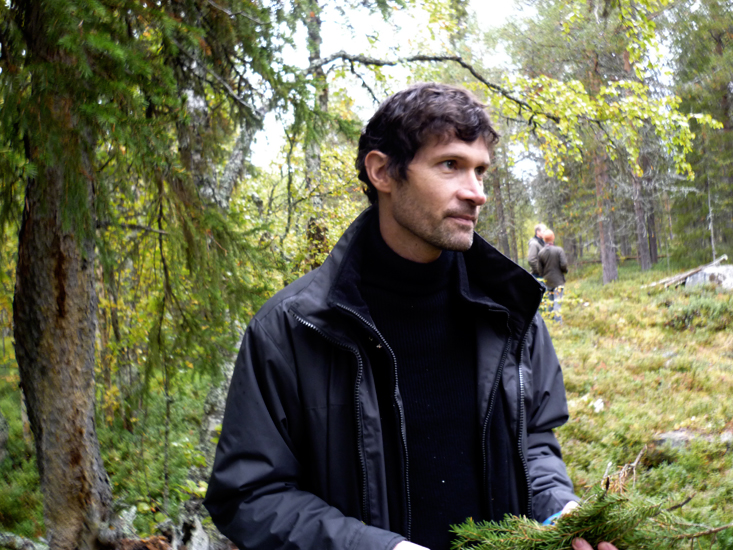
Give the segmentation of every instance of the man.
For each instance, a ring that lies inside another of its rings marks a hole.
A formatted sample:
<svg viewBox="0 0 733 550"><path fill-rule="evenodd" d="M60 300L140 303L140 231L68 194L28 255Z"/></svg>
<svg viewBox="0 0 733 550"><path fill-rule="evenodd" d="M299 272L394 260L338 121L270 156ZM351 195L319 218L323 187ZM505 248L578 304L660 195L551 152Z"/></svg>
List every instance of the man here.
<svg viewBox="0 0 733 550"><path fill-rule="evenodd" d="M534 237L529 240L528 247L528 261L530 268L530 273L536 278L540 278L538 262L538 255L541 249L544 247L545 243L542 237L543 232L547 229L544 224L540 223L535 226L534 233Z"/></svg>
<svg viewBox="0 0 733 550"><path fill-rule="evenodd" d="M562 247L554 246L555 236L552 230L546 229L542 235L545 245L539 253L538 257L539 269L539 273L544 280L548 291L549 298L552 302L553 320L560 323L562 320L560 312L562 300L564 292L565 278L564 274L568 272L568 264L565 252Z"/></svg>
<svg viewBox="0 0 733 550"><path fill-rule="evenodd" d="M497 136L482 105L464 90L439 84L420 84L396 94L382 104L361 135L356 165L372 205L348 228L323 265L282 290L265 304L248 326L234 372L216 458L205 503L217 527L241 549L374 550L449 549L449 526L469 518L501 520L505 514L525 514L543 521L576 500L552 430L568 419L561 370L544 324L536 312L544 289L533 278L473 233L479 210L486 201L482 181ZM591 550L585 541L577 540L577 550Z"/></svg>

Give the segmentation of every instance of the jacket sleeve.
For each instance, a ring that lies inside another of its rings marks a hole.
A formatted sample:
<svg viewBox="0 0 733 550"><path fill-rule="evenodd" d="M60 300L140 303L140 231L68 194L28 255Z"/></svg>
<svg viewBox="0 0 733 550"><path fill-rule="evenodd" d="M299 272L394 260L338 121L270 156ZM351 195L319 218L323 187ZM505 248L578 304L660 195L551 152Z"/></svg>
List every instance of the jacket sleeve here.
<svg viewBox="0 0 733 550"><path fill-rule="evenodd" d="M403 537L391 532L366 525L358 519L344 516L340 511L313 494L300 489L301 469L284 412L286 404L298 403L298 398L292 363L288 364L282 351L254 319L246 331L233 374L212 473L204 503L218 529L240 548L268 550L391 550Z"/></svg>
<svg viewBox="0 0 733 550"><path fill-rule="evenodd" d="M532 372L531 407L528 412L527 427L527 458L532 494L533 513L536 519L541 521L561 510L567 502L579 500L573 491L573 485L568 475L562 456L559 444L552 430L564 424L568 419L568 411L565 390L561 368L544 321L540 315L536 314L531 329L532 337L529 343L529 358Z"/></svg>

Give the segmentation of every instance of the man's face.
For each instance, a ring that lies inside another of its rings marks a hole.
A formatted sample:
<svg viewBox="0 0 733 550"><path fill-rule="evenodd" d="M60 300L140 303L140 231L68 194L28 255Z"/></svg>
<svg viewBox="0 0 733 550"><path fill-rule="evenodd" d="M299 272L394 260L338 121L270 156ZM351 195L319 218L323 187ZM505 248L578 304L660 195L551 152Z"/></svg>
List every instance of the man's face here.
<svg viewBox="0 0 733 550"><path fill-rule="evenodd" d="M474 231L480 208L487 201L483 189L483 177L490 163L490 153L482 138L470 143L455 139L443 142L433 140L419 150L408 167L406 181L394 182L387 207L380 210L380 217L388 216L387 225L392 228L389 239L385 234L385 239L395 252L413 261L428 262L438 258L442 250L467 250L472 244Z"/></svg>

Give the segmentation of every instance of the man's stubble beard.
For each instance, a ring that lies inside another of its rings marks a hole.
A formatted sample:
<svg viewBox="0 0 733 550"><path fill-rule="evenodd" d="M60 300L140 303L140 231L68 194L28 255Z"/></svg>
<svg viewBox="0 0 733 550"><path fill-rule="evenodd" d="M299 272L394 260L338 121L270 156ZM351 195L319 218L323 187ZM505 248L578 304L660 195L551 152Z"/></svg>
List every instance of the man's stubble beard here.
<svg viewBox="0 0 733 550"><path fill-rule="evenodd" d="M478 217L479 207L461 212L450 211L442 215L440 220L433 221L433 216L419 209L403 206L410 201L398 203L393 210L393 216L398 223L423 240L437 249L462 252L468 250L472 245L474 236L475 224L471 229L451 228L450 215L469 215Z"/></svg>

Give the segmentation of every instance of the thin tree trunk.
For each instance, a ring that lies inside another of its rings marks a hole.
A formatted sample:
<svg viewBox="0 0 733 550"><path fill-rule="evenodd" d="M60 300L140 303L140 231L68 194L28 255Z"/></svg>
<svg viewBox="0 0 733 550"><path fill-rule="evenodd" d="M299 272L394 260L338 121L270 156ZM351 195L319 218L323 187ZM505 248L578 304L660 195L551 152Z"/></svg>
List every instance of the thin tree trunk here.
<svg viewBox="0 0 733 550"><path fill-rule="evenodd" d="M516 221L514 203L512 196L512 179L507 175L507 182L505 187L506 189L508 209L508 218L509 234L511 258L514 262L518 262L518 258L516 226ZM505 168L508 172L508 164L506 158L506 149L503 150L504 164Z"/></svg>
<svg viewBox="0 0 733 550"><path fill-rule="evenodd" d="M614 248L614 236L608 187L608 176L605 156L602 151L597 150L594 159L594 171L596 186L597 215L603 276L603 285L607 284L618 279L617 259Z"/></svg>
<svg viewBox="0 0 733 550"><path fill-rule="evenodd" d="M7 313L4 309L1 316L2 320L1 319L2 325L2 354L4 359L6 355L6 339L8 334L8 330L6 326L7 320Z"/></svg>
<svg viewBox="0 0 733 550"><path fill-rule="evenodd" d="M510 251L508 238L507 236L506 223L504 211L504 204L501 191L501 179L498 167L494 166L494 168L491 172L491 178L495 210L497 221L499 234L498 236L499 244L504 255L509 257Z"/></svg>
<svg viewBox="0 0 733 550"><path fill-rule="evenodd" d="M629 241L628 233L624 230L619 232L619 238L620 242L619 244L620 252L623 257L628 257L632 255L632 250Z"/></svg>
<svg viewBox="0 0 733 550"><path fill-rule="evenodd" d="M714 218L712 206L711 197L710 186L708 177L706 176L706 181L705 185L706 189L708 206L708 217L707 215L710 237L710 241L713 261L717 258L716 251L715 243L714 222Z"/></svg>
<svg viewBox="0 0 733 550"><path fill-rule="evenodd" d="M320 183L321 175L321 147L319 133L311 131L311 135L305 144L306 184L306 189L312 193L311 205L313 213L307 222L308 261L312 270L321 264L321 257L328 252L327 227L317 214L322 208L322 201L318 193L314 192ZM313 63L321 58L321 8L317 0L309 0L308 5L310 11L306 21L306 26L308 33L308 42L309 62ZM316 88L316 103L315 108L317 117L328 112L328 102L329 90L324 71L321 67L314 71L314 84Z"/></svg>
<svg viewBox="0 0 733 550"><path fill-rule="evenodd" d="M652 264L656 264L659 260L659 256L655 216L654 199L647 200L647 216L646 218L647 232L649 240L649 247L651 260Z"/></svg>
<svg viewBox="0 0 733 550"><path fill-rule="evenodd" d="M519 245L519 253L518 258L525 258L526 260L527 254L526 252L525 254L525 240L523 239L518 239Z"/></svg>
<svg viewBox="0 0 733 550"><path fill-rule="evenodd" d="M649 248L642 189L642 178L635 175L633 177L633 199L635 218L637 249L641 271L646 271L651 269L652 265L650 252Z"/></svg>

